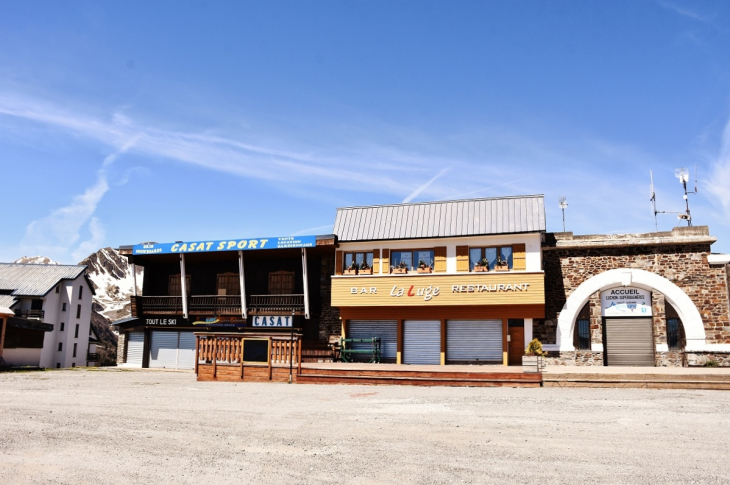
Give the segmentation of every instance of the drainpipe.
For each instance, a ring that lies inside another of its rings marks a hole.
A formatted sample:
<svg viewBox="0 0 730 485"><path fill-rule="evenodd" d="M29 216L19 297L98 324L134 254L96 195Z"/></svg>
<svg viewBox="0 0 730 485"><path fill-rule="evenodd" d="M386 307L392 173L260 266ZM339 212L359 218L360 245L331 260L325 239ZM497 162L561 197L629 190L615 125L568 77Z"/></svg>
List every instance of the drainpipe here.
<svg viewBox="0 0 730 485"><path fill-rule="evenodd" d="M185 255L181 254L180 257L181 278L182 300L182 304L183 316L186 320L188 317L187 291L186 282L185 259Z"/></svg>

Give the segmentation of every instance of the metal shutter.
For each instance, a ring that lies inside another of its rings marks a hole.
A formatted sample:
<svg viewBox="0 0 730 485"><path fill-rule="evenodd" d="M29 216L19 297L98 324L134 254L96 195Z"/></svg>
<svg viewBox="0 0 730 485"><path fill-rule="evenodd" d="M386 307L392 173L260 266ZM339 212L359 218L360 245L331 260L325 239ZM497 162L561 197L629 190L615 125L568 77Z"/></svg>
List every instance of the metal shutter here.
<svg viewBox="0 0 730 485"><path fill-rule="evenodd" d="M347 326L347 338L368 338L379 337L381 340L381 360L385 362L395 362L397 355L397 321L393 320L349 320ZM364 343L355 343L352 348L358 350L362 349L366 350L371 348L370 344Z"/></svg>
<svg viewBox="0 0 730 485"><path fill-rule="evenodd" d="M503 362L503 351L502 320L447 320L447 351L446 358L450 361L477 362Z"/></svg>
<svg viewBox="0 0 730 485"><path fill-rule="evenodd" d="M440 330L441 326L441 321L425 321L407 320L403 322L404 342L404 348L403 363L408 364L432 364L437 365L441 363L441 334Z"/></svg>
<svg viewBox="0 0 730 485"><path fill-rule="evenodd" d="M182 369L194 369L195 363L195 347L196 339L193 332L180 332L179 335L177 368Z"/></svg>
<svg viewBox="0 0 730 485"><path fill-rule="evenodd" d="M607 366L655 366L652 318L633 318L629 319L615 318L604 318L606 341Z"/></svg>
<svg viewBox="0 0 730 485"><path fill-rule="evenodd" d="M149 368L175 368L177 364L178 338L178 332L162 331L152 331L151 338Z"/></svg>
<svg viewBox="0 0 730 485"><path fill-rule="evenodd" d="M138 332L129 332L127 335L127 355L126 364L132 366L142 367L144 351L144 332L140 331Z"/></svg>

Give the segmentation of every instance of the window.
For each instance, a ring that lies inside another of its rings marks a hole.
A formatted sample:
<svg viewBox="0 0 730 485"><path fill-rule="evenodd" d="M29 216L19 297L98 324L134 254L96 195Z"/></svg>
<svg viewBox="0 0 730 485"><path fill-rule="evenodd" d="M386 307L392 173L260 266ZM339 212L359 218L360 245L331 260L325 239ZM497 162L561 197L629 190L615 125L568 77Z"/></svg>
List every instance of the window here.
<svg viewBox="0 0 730 485"><path fill-rule="evenodd" d="M58 351L62 351L62 349L63 343L59 343L58 346Z"/></svg>
<svg viewBox="0 0 730 485"><path fill-rule="evenodd" d="M72 366L70 367L74 368L75 367L75 363L72 363Z"/></svg>
<svg viewBox="0 0 730 485"><path fill-rule="evenodd" d="M64 302L63 304L62 302L62 311L65 312L66 310L66 306L68 305Z"/></svg>
<svg viewBox="0 0 730 485"><path fill-rule="evenodd" d="M66 323L62 322L60 324L60 331L64 331L65 324Z"/></svg>
<svg viewBox="0 0 730 485"><path fill-rule="evenodd" d="M55 288L55 293L59 293L60 291L60 285L57 285Z"/></svg>
<svg viewBox="0 0 730 485"><path fill-rule="evenodd" d="M73 348L73 352L72 357L74 357L75 359L77 352L77 343L74 343Z"/></svg>
<svg viewBox="0 0 730 485"><path fill-rule="evenodd" d="M83 286L80 286L79 289L79 297L78 295L79 300L82 299L83 295Z"/></svg>
<svg viewBox="0 0 730 485"><path fill-rule="evenodd" d="M268 294L272 295L281 294L294 294L294 279L295 273L286 271L269 272Z"/></svg>
<svg viewBox="0 0 730 485"><path fill-rule="evenodd" d="M238 273L225 273L217 275L217 294L221 296L232 295L236 296L240 294L240 278Z"/></svg>
<svg viewBox="0 0 730 485"><path fill-rule="evenodd" d="M181 281L181 275L179 272L178 274L170 275L168 282L168 296L182 296ZM187 296L191 296L191 275L186 275L185 279L186 283L186 292Z"/></svg>
<svg viewBox="0 0 730 485"><path fill-rule="evenodd" d="M373 264L373 252L359 252L355 253L344 253L344 269L350 269L354 262L356 264L358 269L362 268L363 263L366 263L367 267L372 268Z"/></svg>
<svg viewBox="0 0 730 485"><path fill-rule="evenodd" d="M392 268L405 267L407 270L412 271L416 270L422 261L429 269L433 270L434 266L434 250L415 250L411 251L391 251Z"/></svg>
<svg viewBox="0 0 730 485"><path fill-rule="evenodd" d="M77 309L76 318L80 318L81 316L81 304L77 305Z"/></svg>
<svg viewBox="0 0 730 485"><path fill-rule="evenodd" d="M682 323L675 309L669 303L665 303L667 335L667 342L669 350L683 350L685 341Z"/></svg>
<svg viewBox="0 0 730 485"><path fill-rule="evenodd" d="M61 364L59 363L57 363L56 366L56 368L61 368Z"/></svg>
<svg viewBox="0 0 730 485"><path fill-rule="evenodd" d="M577 350L591 350L590 320L590 303L586 303L585 305L578 315L576 321L574 339L574 345Z"/></svg>
<svg viewBox="0 0 730 485"><path fill-rule="evenodd" d="M90 325L89 332L89 336L92 336L92 328Z"/></svg>
<svg viewBox="0 0 730 485"><path fill-rule="evenodd" d="M499 262L506 262L509 269L513 269L513 250L512 246L494 246L496 247L469 248L469 263L470 271L474 271L474 268L481 262L485 262L488 266L490 271L494 271Z"/></svg>
<svg viewBox="0 0 730 485"><path fill-rule="evenodd" d="M79 330L80 325L78 324L76 324L75 327L75 334L74 338L78 338Z"/></svg>

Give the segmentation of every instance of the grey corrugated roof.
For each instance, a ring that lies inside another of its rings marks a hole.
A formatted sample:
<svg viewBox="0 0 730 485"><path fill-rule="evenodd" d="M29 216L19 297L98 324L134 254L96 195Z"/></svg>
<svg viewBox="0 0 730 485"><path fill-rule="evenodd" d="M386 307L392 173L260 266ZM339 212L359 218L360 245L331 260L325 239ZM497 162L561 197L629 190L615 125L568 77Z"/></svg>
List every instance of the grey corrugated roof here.
<svg viewBox="0 0 730 485"><path fill-rule="evenodd" d="M0 263L0 289L11 290L13 296L44 296L62 280L67 279L75 279L87 269L85 265L54 265L32 264Z"/></svg>
<svg viewBox="0 0 730 485"><path fill-rule="evenodd" d="M455 200L451 201L356 207L338 208L333 231L340 241L358 241L449 237L539 232L546 231L544 195L529 195L524 196Z"/></svg>

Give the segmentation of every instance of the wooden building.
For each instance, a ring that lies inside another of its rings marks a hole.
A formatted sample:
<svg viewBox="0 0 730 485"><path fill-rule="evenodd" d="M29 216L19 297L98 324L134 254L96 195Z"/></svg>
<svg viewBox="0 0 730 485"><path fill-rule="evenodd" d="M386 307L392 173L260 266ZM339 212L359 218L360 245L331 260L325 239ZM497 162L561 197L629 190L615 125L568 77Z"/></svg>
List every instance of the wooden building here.
<svg viewBox="0 0 730 485"><path fill-rule="evenodd" d="M383 361L404 364L520 364L525 346L532 338L533 319L544 318L545 299L541 252L541 241L545 231L544 196L527 196L344 208L338 209L334 229L339 243L335 260L335 274L332 278L332 305L340 310L342 336L350 338L380 337Z"/></svg>

